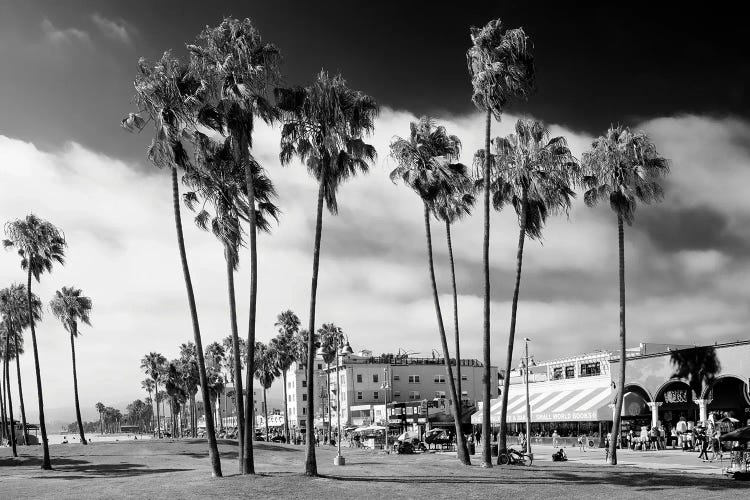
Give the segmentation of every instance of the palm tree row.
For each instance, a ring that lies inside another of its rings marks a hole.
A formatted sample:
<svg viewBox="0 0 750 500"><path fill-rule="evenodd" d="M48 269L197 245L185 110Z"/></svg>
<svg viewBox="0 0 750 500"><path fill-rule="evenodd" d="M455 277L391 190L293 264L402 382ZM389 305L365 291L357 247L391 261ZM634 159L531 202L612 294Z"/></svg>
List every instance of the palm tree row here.
<svg viewBox="0 0 750 500"><path fill-rule="evenodd" d="M12 447L14 456L17 456L9 361L15 358L23 432L23 444L29 444L20 370L20 356L23 352L23 330L28 327L31 331L36 377L40 427L43 449L42 469L51 469L51 464L47 439L40 366L35 326L41 319L42 302L32 291L32 276L38 283L42 274L51 272L55 263L64 264L66 242L62 231L50 223L32 214L5 224L4 248L14 248L21 259L21 268L26 272L27 284L14 284L0 291L0 316L2 320L3 410L6 394L8 399L9 441ZM80 411L75 350L75 339L79 336L79 323L90 325L91 298L84 296L80 289L65 286L56 292L49 305L54 316L58 318L70 336L75 408L81 443L86 444ZM6 422L4 410L2 421Z"/></svg>

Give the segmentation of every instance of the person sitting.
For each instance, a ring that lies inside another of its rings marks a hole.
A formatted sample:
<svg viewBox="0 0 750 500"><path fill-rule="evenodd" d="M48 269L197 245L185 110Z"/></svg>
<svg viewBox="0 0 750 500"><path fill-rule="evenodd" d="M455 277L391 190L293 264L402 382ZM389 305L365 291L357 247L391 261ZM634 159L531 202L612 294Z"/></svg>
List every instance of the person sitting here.
<svg viewBox="0 0 750 500"><path fill-rule="evenodd" d="M554 453L552 456L552 460L556 462L561 461L567 461L567 457L563 449L561 447L558 452Z"/></svg>

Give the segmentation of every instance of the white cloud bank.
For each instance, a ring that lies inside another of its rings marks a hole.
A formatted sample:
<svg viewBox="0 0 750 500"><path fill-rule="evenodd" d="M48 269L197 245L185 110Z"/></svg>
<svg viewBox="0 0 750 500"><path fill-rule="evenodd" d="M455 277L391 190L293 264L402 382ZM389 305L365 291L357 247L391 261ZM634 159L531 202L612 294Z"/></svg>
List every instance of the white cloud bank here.
<svg viewBox="0 0 750 500"><path fill-rule="evenodd" d="M130 165L71 144L59 151L42 152L32 144L0 136L0 213L4 222L33 212L63 228L69 243L67 264L32 286L46 304L57 288L73 284L94 298L93 328L84 328L77 347L81 403L85 418L96 419L95 402L117 404L141 397L139 361L144 353L155 350L174 358L179 344L193 338L174 234L169 175L146 165ZM354 347L389 353L401 347L426 354L439 347L424 257L424 231L420 203L407 187L392 185L387 175L394 163L387 157L387 145L395 134L406 135L412 114L385 109L373 141L380 154L378 165L367 177L355 179L340 190L340 216L325 214L318 300L318 323L333 321L345 328ZM517 335L532 337L537 360L600 348L613 348L617 343L616 228L608 206L590 211L578 200L570 218L559 217L549 223L543 243L527 243ZM629 333L632 345L642 341L700 342L743 337L750 316L743 296L748 262L715 250L666 253L655 248L648 233L629 230L627 252ZM278 130L260 126L255 137L255 151L277 186L283 214L279 228L259 238L260 265L258 338L265 341L274 335L275 314L292 307L306 324L316 189L301 166L278 166ZM692 178L702 179L701 204L733 217L750 214L745 202L707 195L708 191L738 195L733 175L747 175L748 153L733 138L748 125L734 121L686 117L645 123L663 154L673 159L671 200L696 197ZM204 344L229 335L223 251L212 235L196 230L187 211L183 211L190 265L196 292ZM454 241L461 292L460 305L464 355L478 357L481 352L481 217L473 216L455 228ZM506 211L492 218L493 308L493 364L504 364L517 228L516 216ZM69 407L73 398L69 340L61 325L47 312L37 330L46 403L50 409ZM482 118L474 115L440 121L464 140L464 162L481 144ZM444 233L439 223L432 224L446 325L452 324ZM246 335L248 288L247 266L241 266L237 279L240 333ZM36 417L33 360L29 353L22 360L27 412ZM14 252L0 255L2 284L25 280ZM566 135L578 156L592 139L556 126L556 132ZM492 135L508 133L515 119L507 116ZM733 160L705 165L711 151ZM146 142L148 138L123 135L122 139Z"/></svg>

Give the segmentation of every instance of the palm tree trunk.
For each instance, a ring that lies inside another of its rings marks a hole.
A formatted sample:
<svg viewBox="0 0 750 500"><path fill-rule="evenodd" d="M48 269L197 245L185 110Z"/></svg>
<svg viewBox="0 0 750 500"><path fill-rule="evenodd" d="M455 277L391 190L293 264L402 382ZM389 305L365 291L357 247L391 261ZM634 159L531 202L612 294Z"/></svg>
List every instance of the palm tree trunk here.
<svg viewBox="0 0 750 500"><path fill-rule="evenodd" d="M151 394L153 393L150 391L148 391L149 395L149 398L152 402L152 415L150 421L151 419L151 429L153 432L153 426L154 418L153 409L154 399L153 401Z"/></svg>
<svg viewBox="0 0 750 500"><path fill-rule="evenodd" d="M52 470L44 414L44 408L42 386L39 360L34 319L32 308L32 294L31 281L32 277L31 266L29 266L27 278L27 307L31 333L36 375L38 404L39 410L39 422L42 439L43 453L43 459L41 467L44 470Z"/></svg>
<svg viewBox="0 0 750 500"><path fill-rule="evenodd" d="M0 383L0 419L2 424L2 428L0 434L0 446L3 445L6 439L9 441L7 421L6 404L5 390L5 386L4 367L3 368L3 374L2 383Z"/></svg>
<svg viewBox="0 0 750 500"><path fill-rule="evenodd" d="M619 279L620 307L620 361L619 384L617 388L617 395L613 417L613 425L611 435L608 464L617 465L617 439L620 433L620 425L623 401L624 397L625 375L626 359L626 334L625 311L625 280L624 271L625 267L624 250L624 233L623 220L622 216L618 214Z"/></svg>
<svg viewBox="0 0 750 500"><path fill-rule="evenodd" d="M250 272L250 298L247 345L248 349L248 358L246 364L248 368L246 376L247 395L244 424L244 435L245 443L242 458L242 474L254 474L253 442L255 423L253 413L253 385L254 361L256 330L257 280L257 248L256 239L257 235L254 190L254 178L250 163L246 161L246 180L248 195L248 203L250 208L249 219Z"/></svg>
<svg viewBox="0 0 750 500"><path fill-rule="evenodd" d="M460 403L456 392L456 388L447 341L440 305L434 270L434 266L430 225L430 212L428 204L424 202L424 212L428 259L429 271L435 310L437 318L440 337L449 385L451 402L453 406L454 420L457 444L457 457L460 462L465 465L470 465L470 461L464 435L461 429Z"/></svg>
<svg viewBox="0 0 750 500"><path fill-rule="evenodd" d="M327 394L326 398L327 404L328 426L327 431L327 443L330 444L331 440L332 423L331 408L331 400L330 393L331 395L330 369L330 363L327 363Z"/></svg>
<svg viewBox="0 0 750 500"><path fill-rule="evenodd" d="M290 441L289 431L288 410L288 406L287 383L287 375L286 370L283 370L282 376L284 387L283 393L284 397L284 417L285 433L284 435L287 443L291 442Z"/></svg>
<svg viewBox="0 0 750 500"><path fill-rule="evenodd" d="M172 183L173 205L178 244L191 317L197 356L201 389L204 405L208 404L208 393L205 363L196 305L186 254L182 225L181 221L177 166L172 167ZM209 448L209 453L212 466L212 477L222 477L219 452L216 441L212 416L206 415L206 426Z"/></svg>
<svg viewBox="0 0 750 500"><path fill-rule="evenodd" d="M20 404L22 423L23 427L24 445L28 445L29 442L28 437L28 433L26 420L24 400L23 396L22 387L20 365L20 359L18 345L18 333L14 335L14 342L16 355L17 383L18 381L19 397Z"/></svg>
<svg viewBox="0 0 750 500"><path fill-rule="evenodd" d="M490 136L492 112L488 108L486 119L485 144L485 158L483 176L484 198L483 202L484 218L483 261L484 284L483 321L483 395L482 420L482 467L492 467L490 440L491 433L490 420L490 409L491 385L497 381L491 380L490 361L490 293L489 260L490 216Z"/></svg>
<svg viewBox="0 0 750 500"><path fill-rule="evenodd" d="M506 357L505 376L503 382L503 388L501 414L501 422L498 443L499 450L505 450L507 447L507 405L510 379L509 375L511 370L516 326L517 309L520 287L524 244L526 231L527 207L527 192L524 188L522 198L522 208L517 253L517 264L513 298L512 300L511 319ZM500 453L498 453L498 464L500 464Z"/></svg>
<svg viewBox="0 0 750 500"><path fill-rule="evenodd" d="M219 428L219 432L223 432L223 421L221 411L221 394L218 394L216 399L217 399L216 407L218 422Z"/></svg>
<svg viewBox="0 0 750 500"><path fill-rule="evenodd" d="M99 411L100 419L100 434L104 434L103 422L103 418L102 413L103 412ZM157 420L158 418L158 405L157 407ZM158 420L157 421L158 423Z"/></svg>
<svg viewBox="0 0 750 500"><path fill-rule="evenodd" d="M236 316L236 305L234 279L234 267L231 257L232 250L227 242L225 245L225 257L227 277L227 282L230 310L230 321L233 349L233 356L235 376L236 392L238 415L238 464L240 473L245 473L244 468L244 449L245 443L244 439L245 433L244 419L243 392L241 364L242 359L240 350L237 321Z"/></svg>
<svg viewBox="0 0 750 500"><path fill-rule="evenodd" d="M74 343L74 339L77 332L76 326L74 326L74 330L71 334L70 341L71 339L71 349L73 373L74 391L75 406L77 422L80 436L81 444L88 444L85 438L79 403L79 398L77 380L77 371L75 350Z"/></svg>
<svg viewBox="0 0 750 500"><path fill-rule="evenodd" d="M315 453L314 422L314 373L315 349L314 345L315 329L315 319L316 299L322 227L324 184L320 181L318 195L316 215L316 225L313 258L313 266L311 283L310 310L308 329L307 397L306 434L306 453L305 474L309 476L317 476L317 465Z"/></svg>
<svg viewBox="0 0 750 500"><path fill-rule="evenodd" d="M8 359L9 339L6 335L6 344L4 366L4 376L7 381L8 414L9 418L9 431L13 457L17 457L17 446L15 434L15 430L13 410L13 406L11 386L10 378L9 374L10 372L8 364Z"/></svg>
<svg viewBox="0 0 750 500"><path fill-rule="evenodd" d="M264 386L263 391L263 402L264 408L265 430L265 434L266 442L268 442L269 436L268 414L267 401L267 390Z"/></svg>
<svg viewBox="0 0 750 500"><path fill-rule="evenodd" d="M155 391L156 413L156 419L157 438L161 438L161 432L160 411L160 407L159 409L160 403L158 397L158 382L155 378Z"/></svg>
<svg viewBox="0 0 750 500"><path fill-rule="evenodd" d="M459 408L462 412L462 402L461 365L460 346L459 323L457 291L454 262L452 247L451 231L450 228L451 224L446 221L446 233L449 256L453 296L455 344L456 372L456 390L459 397Z"/></svg>

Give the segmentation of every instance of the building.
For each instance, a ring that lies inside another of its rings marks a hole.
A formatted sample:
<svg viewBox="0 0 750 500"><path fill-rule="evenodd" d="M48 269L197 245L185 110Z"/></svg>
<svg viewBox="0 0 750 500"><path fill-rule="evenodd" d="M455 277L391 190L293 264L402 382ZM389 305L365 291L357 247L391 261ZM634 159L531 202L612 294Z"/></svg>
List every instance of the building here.
<svg viewBox="0 0 750 500"><path fill-rule="evenodd" d="M750 423L750 395L747 390L750 377L750 340L704 346L657 344L643 344L627 351L625 394L622 413L622 433L645 426L662 425L669 430L682 417L692 422L704 421L713 413L722 413L737 419L744 424ZM533 434L550 435L554 429L562 436L583 433L600 436L610 431L621 363L619 355L605 350L538 363L529 370L529 403L531 410L531 429ZM511 374L506 418L511 432L518 432L525 428L526 414L526 394L522 373L515 369ZM675 377L676 365L672 360L677 357L702 359L715 358L721 368L712 380L690 384L690 379ZM491 402L490 415L492 425L500 425L502 402L499 398ZM472 424L482 423L481 410L472 415Z"/></svg>
<svg viewBox="0 0 750 500"><path fill-rule="evenodd" d="M340 357L338 371L335 362L328 367L321 358L316 358L314 406L316 427L336 426L340 415L342 426L378 423L384 424L386 420L385 404L389 405L388 415L393 414L394 404L411 403L410 407L421 408L422 401L445 400L436 406L432 414L435 418L449 403L449 386L443 357L419 358L403 355L386 354L373 356L371 351L365 350ZM290 424L299 429L304 428L307 408L307 377L301 366L294 364L287 374L287 399ZM476 359L462 359L461 364L461 396L463 407L462 412L471 415L477 400L481 398L483 364ZM491 367L491 380L498 380L497 367ZM342 393L337 394L337 371ZM493 396L497 395L497 387L491 387ZM453 359L454 377L457 377L456 366ZM329 418L328 405L329 400L331 409Z"/></svg>

